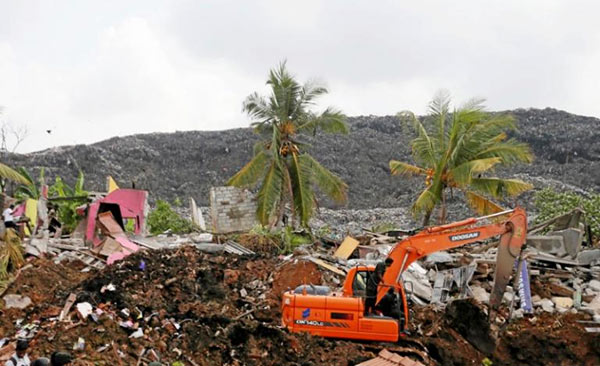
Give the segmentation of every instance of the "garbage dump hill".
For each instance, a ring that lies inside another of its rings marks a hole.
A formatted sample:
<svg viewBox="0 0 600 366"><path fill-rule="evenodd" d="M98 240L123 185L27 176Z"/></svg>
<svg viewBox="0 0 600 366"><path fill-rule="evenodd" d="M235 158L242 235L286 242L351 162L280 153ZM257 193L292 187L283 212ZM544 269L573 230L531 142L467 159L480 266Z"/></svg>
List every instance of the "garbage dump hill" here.
<svg viewBox="0 0 600 366"><path fill-rule="evenodd" d="M258 137L248 128L212 132L194 131L144 134L113 138L90 145L64 146L33 153L9 155L5 162L12 166L25 166L36 174L41 167L45 167L48 178L58 175L73 183L80 169L85 173L87 189L103 191L107 175L112 175L123 188L135 184L136 188L150 190L150 197L170 199L193 196L200 205L207 206L210 187L221 185L247 162ZM322 164L341 176L350 186L348 208L407 207L422 185L390 175L388 165L390 159L410 161L410 141L413 135L410 126L404 125L394 116L361 116L348 118L350 133L346 135L318 135L316 139L309 139L310 150ZM596 191L600 188L600 146L597 142L597 131L600 126L600 119L580 116L549 108L544 109L519 109L510 111L518 121L519 129L513 136L530 144L536 158L533 164L498 170L498 174L514 176L530 181L538 187L569 185L573 188ZM324 206L333 207L330 203L324 202Z"/></svg>

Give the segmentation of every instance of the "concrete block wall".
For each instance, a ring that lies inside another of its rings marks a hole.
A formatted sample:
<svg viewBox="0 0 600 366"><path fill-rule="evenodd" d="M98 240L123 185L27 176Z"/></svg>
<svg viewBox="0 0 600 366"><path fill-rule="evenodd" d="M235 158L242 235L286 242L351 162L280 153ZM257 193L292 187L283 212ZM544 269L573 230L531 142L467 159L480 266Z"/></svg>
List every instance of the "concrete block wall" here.
<svg viewBox="0 0 600 366"><path fill-rule="evenodd" d="M253 228L257 224L256 215L256 198L250 191L228 186L222 187L212 187L210 191L210 202L211 220L213 231L217 233L227 233L243 231L247 231Z"/></svg>

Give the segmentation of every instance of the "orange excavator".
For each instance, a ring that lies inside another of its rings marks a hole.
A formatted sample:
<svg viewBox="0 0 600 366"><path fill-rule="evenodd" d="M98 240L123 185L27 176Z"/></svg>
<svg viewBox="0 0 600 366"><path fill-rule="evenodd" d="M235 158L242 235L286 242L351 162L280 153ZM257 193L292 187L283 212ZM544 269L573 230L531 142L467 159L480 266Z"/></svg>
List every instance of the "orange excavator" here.
<svg viewBox="0 0 600 366"><path fill-rule="evenodd" d="M432 253L462 246L475 242L499 236L500 240L498 247L493 289L490 295L489 317L493 320L518 258L520 266L521 249L526 239L527 221L525 210L518 208L478 218L471 218L445 225L427 228L397 243L386 258L387 267L378 285L375 303L376 307L392 299L393 306L386 306L387 310L380 313L365 312L367 281L375 274L376 266L359 265L349 269L341 291L333 293L325 286L304 285L284 293L282 301L282 324L292 332L305 332L325 337L378 341L396 342L410 320L405 287L402 280L402 274L411 263Z"/></svg>

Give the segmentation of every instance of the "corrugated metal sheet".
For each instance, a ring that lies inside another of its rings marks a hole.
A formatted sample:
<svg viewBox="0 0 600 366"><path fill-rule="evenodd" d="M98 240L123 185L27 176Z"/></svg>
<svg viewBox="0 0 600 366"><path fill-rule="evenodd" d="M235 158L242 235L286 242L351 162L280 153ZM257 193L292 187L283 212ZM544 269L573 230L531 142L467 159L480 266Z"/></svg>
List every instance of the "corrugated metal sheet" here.
<svg viewBox="0 0 600 366"><path fill-rule="evenodd" d="M256 253L251 250L246 248L239 244L232 241L229 241L224 244L224 250L229 253L240 255L253 255Z"/></svg>
<svg viewBox="0 0 600 366"><path fill-rule="evenodd" d="M379 353L378 357L372 359L361 363L355 366L426 366L420 362L411 359L388 351L384 349Z"/></svg>

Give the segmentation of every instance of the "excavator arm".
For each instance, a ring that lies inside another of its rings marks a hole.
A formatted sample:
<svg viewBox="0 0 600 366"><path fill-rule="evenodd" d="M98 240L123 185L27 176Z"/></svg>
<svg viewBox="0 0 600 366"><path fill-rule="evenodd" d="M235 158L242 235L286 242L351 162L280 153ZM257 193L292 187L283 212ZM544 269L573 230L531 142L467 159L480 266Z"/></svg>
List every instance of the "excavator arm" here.
<svg viewBox="0 0 600 366"><path fill-rule="evenodd" d="M501 302L503 294L514 267L515 259L519 257L522 246L526 240L527 226L526 213L521 207L495 214L477 218L472 218L441 226L427 228L413 236L407 238L397 244L387 257L393 259L393 263L387 268L378 289L376 303L380 302L390 287L399 288L403 294L404 309L406 307L406 299L401 281L401 275L413 262L435 252L455 248L500 235L493 288L490 297L490 318L497 309ZM505 217L502 221L483 225L478 225L481 221ZM404 314L407 322L408 322L408 314Z"/></svg>

